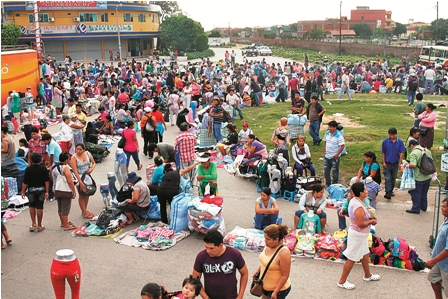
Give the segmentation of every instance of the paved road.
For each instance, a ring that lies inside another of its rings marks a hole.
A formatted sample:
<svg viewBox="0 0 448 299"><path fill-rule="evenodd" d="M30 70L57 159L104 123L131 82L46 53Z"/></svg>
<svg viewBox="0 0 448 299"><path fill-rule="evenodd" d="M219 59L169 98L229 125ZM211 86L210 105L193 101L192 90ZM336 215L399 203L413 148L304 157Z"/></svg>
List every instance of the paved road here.
<svg viewBox="0 0 448 299"><path fill-rule="evenodd" d="M82 270L81 298L138 298L141 287L148 282L157 282L163 284L170 290L180 290L183 278L188 276L191 272L196 254L203 249L202 236L195 233L167 251L157 252L117 245L113 240L93 237L84 238L71 236L70 232L64 232L59 226L56 202L45 202L44 224L47 229L40 233L30 233L28 229L30 222L27 210L6 224L14 243L1 252L2 284L1 292L2 298L10 299L21 298L54 298L49 272L53 256L58 249L72 248L78 257ZM432 291L426 279L426 274L385 268L376 268L371 271L381 275L381 281L368 283L362 281L362 270L359 264L355 266L349 278L356 286L356 290L348 291L337 288L336 283L342 270L342 264L301 258L294 258L291 270L292 290L288 298L413 298L417 299L432 298ZM414 247L424 261L429 258L430 250L427 241L432 229L433 210L417 215L410 215L403 212L408 206L409 196L404 192L400 192L391 202L380 201L378 208L379 223L376 228L379 236L384 240L397 236L403 237ZM254 201L258 196L253 182L229 175L223 169L218 170L220 191L225 200L223 208L227 232L238 226L252 228L254 209ZM111 150L111 155L98 165L93 174L97 183L107 182L106 172L113 171L115 145ZM280 215L286 225L293 226L293 212L297 209L297 204L279 200ZM258 254L242 251L251 275L258 266ZM84 223L78 205L75 200L72 205L70 220L79 225ZM102 210L102 198L98 191L89 204L90 209L97 214ZM331 232L337 229L336 211L328 210L327 230ZM172 143L179 131L174 127L169 127L166 133L166 141ZM285 59L268 57L268 62L281 62ZM136 166L131 162L130 171L136 171ZM250 292L246 290L244 298L251 298ZM138 172L140 176L145 177L144 168ZM144 166L151 162L147 159L143 158ZM57 126L49 129L53 133L58 130ZM132 224L126 231L137 227ZM67 284L67 298L69 298L69 288ZM19 135L15 140L23 137Z"/></svg>

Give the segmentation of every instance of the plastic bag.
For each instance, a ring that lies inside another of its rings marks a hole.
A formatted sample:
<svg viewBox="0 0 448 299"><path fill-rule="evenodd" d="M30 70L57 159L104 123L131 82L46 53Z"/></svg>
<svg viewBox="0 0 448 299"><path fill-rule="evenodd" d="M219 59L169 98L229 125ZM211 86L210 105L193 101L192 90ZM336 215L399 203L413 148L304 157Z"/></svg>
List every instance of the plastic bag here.
<svg viewBox="0 0 448 299"><path fill-rule="evenodd" d="M415 180L414 178L414 174L413 170L408 167L410 166L406 166L403 172L400 185L400 190L414 190L416 186Z"/></svg>

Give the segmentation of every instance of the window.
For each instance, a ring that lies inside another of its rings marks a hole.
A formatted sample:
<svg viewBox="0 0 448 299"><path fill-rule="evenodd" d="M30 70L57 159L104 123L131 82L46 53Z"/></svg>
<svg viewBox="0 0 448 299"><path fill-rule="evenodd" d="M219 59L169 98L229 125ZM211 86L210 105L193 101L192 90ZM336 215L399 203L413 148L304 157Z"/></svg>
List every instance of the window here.
<svg viewBox="0 0 448 299"><path fill-rule="evenodd" d="M80 13L79 15L81 23L82 22L98 22L98 20L97 13Z"/></svg>
<svg viewBox="0 0 448 299"><path fill-rule="evenodd" d="M108 22L108 13L101 13L101 22Z"/></svg>
<svg viewBox="0 0 448 299"><path fill-rule="evenodd" d="M364 21L364 16L361 16L361 20Z"/></svg>
<svg viewBox="0 0 448 299"><path fill-rule="evenodd" d="M38 17L40 22L45 22L43 23L49 22L49 18L48 14L40 14L39 12ZM29 23L34 23L34 16L33 14L29 14L28 16L29 20Z"/></svg>
<svg viewBox="0 0 448 299"><path fill-rule="evenodd" d="M150 15L152 16L152 22L154 23L155 20L154 15L155 14Z"/></svg>
<svg viewBox="0 0 448 299"><path fill-rule="evenodd" d="M133 14L131 13L124 13L123 16L123 21L126 22L133 22Z"/></svg>
<svg viewBox="0 0 448 299"><path fill-rule="evenodd" d="M144 14L138 14L138 22L146 22L146 15Z"/></svg>

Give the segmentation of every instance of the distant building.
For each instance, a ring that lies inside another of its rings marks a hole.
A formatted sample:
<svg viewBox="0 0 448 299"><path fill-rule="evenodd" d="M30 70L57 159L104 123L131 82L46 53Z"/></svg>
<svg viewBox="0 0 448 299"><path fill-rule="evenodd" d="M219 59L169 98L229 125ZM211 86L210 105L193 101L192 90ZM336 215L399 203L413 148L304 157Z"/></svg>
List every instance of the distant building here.
<svg viewBox="0 0 448 299"><path fill-rule="evenodd" d="M367 6L357 6L355 10L351 10L351 15L350 20L357 23L364 22L377 22L378 26L373 27L372 29L377 27L381 27L386 30L392 30L392 12L382 9L372 10Z"/></svg>
<svg viewBox="0 0 448 299"><path fill-rule="evenodd" d="M160 23L159 18L161 11L160 6L149 4L145 1L37 1L40 29L44 54L54 56L58 60L62 60L68 55L77 60L87 57L89 59L109 59L109 50L113 49L114 57L118 50L118 28L120 28L120 38L123 57L138 55L137 50L143 55L148 55L152 53L156 45L156 40L160 35ZM22 35L18 43L25 43L33 46L35 42L35 29L33 5L34 1L4 1L2 4L5 12L4 21L8 23L15 23L21 27Z"/></svg>
<svg viewBox="0 0 448 299"><path fill-rule="evenodd" d="M339 37L340 35L343 37L356 37L356 34L354 30L341 30L341 33L340 30L332 30L330 31L326 31L325 34L328 37Z"/></svg>
<svg viewBox="0 0 448 299"><path fill-rule="evenodd" d="M325 20L318 20L302 21L298 21L297 26L297 34L298 38L309 38L309 33L312 29L319 28L326 32L335 30L339 31L340 27L340 19L327 19ZM348 20L346 16L341 17L341 30L352 30L353 26L359 23L359 21L353 22L352 20ZM375 21L367 22L367 21L363 23L367 23L372 29L376 28L377 22Z"/></svg>

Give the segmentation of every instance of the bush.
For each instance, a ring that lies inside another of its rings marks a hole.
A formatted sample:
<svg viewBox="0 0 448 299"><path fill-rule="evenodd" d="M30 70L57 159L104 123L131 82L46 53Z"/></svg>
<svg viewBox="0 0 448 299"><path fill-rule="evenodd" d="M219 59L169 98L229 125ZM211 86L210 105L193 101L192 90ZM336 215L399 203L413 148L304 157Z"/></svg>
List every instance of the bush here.
<svg viewBox="0 0 448 299"><path fill-rule="evenodd" d="M204 51L188 52L185 53L185 54L189 60L192 59L197 59L207 57L213 57L215 54L213 50L209 49L208 49Z"/></svg>
<svg viewBox="0 0 448 299"><path fill-rule="evenodd" d="M202 34L197 37L195 45L196 50L200 52L204 51L208 49L208 37L204 34Z"/></svg>

